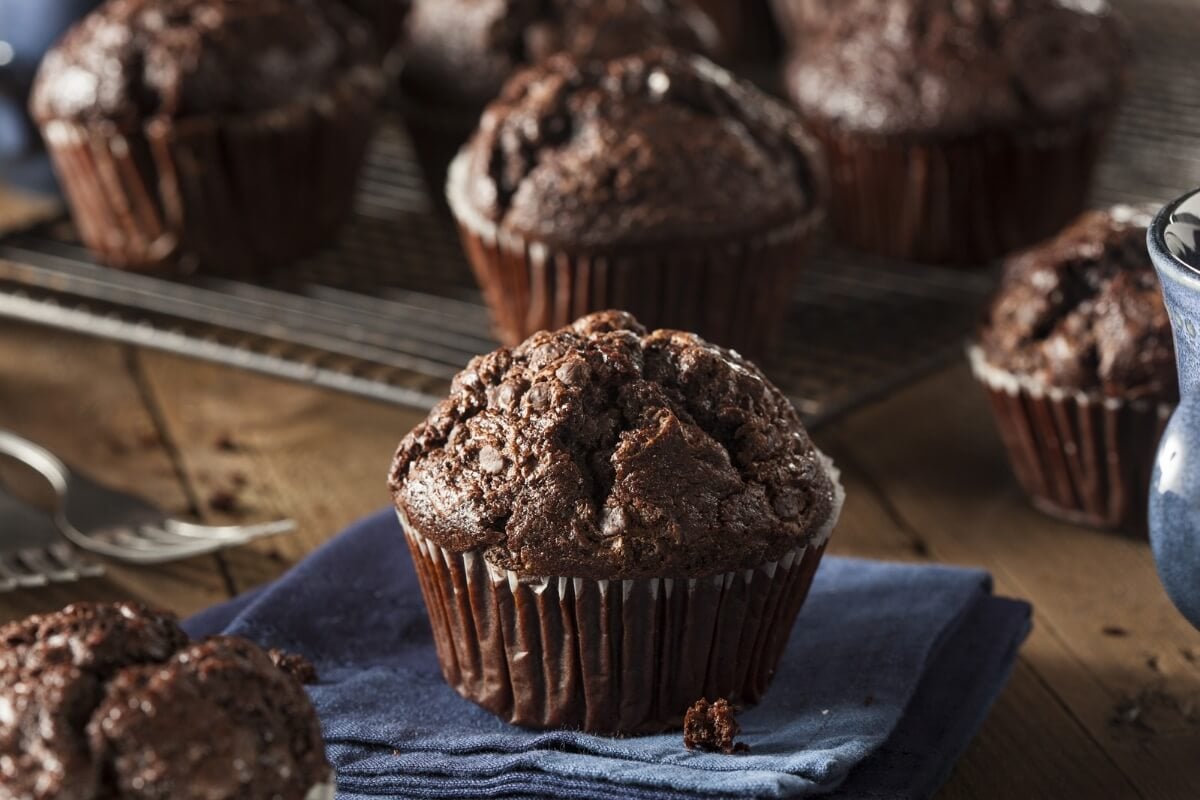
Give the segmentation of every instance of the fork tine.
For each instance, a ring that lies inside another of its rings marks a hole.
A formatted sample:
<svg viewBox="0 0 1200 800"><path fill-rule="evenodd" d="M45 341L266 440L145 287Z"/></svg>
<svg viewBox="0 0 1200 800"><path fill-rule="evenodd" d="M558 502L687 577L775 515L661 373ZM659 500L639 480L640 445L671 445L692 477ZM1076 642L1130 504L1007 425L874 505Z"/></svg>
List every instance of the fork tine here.
<svg viewBox="0 0 1200 800"><path fill-rule="evenodd" d="M82 577L97 577L104 574L104 566L85 557L76 549L65 543L60 542L49 546L47 550L54 559L65 567L73 570Z"/></svg>
<svg viewBox="0 0 1200 800"><path fill-rule="evenodd" d="M184 537L205 539L206 540L225 537L234 539L253 538L289 533L296 529L296 522L291 519L282 519L269 522L237 526L208 526L175 519L168 519L163 522L164 527L170 532Z"/></svg>
<svg viewBox="0 0 1200 800"><path fill-rule="evenodd" d="M46 550L41 548L27 548L18 552L17 557L31 573L43 575L51 582L68 582L78 580L80 575L70 568L66 568L56 563Z"/></svg>
<svg viewBox="0 0 1200 800"><path fill-rule="evenodd" d="M0 555L0 578L14 582L17 587L24 588L33 588L47 585L50 581L45 574L31 573L13 561L11 553L7 555Z"/></svg>

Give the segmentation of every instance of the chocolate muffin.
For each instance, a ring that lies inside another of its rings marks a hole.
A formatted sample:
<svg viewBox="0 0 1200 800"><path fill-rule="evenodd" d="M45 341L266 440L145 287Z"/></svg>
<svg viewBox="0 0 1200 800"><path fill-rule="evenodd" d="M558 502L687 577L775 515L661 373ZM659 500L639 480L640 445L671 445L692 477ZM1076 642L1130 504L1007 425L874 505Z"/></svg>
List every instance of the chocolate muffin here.
<svg viewBox="0 0 1200 800"><path fill-rule="evenodd" d="M405 22L411 7L411 0L336 0L345 4L366 21L374 34L382 55L386 54L401 42L405 29Z"/></svg>
<svg viewBox="0 0 1200 800"><path fill-rule="evenodd" d="M610 307L628 310L654 326L694 330L721 345L760 355L770 349L790 300L810 235L821 220L825 178L813 146L794 113L700 56L656 49L606 62L558 56L515 76L485 113L479 130L453 163L446 193L502 341L514 344L535 331L563 326L580 314Z"/></svg>
<svg viewBox="0 0 1200 800"><path fill-rule="evenodd" d="M688 0L415 0L410 22L401 86L406 122L433 195L441 200L448 164L477 125L485 106L494 99L513 73L563 50L581 57L606 59L660 44L710 54L718 50L720 38L711 21Z"/></svg>
<svg viewBox="0 0 1200 800"><path fill-rule="evenodd" d="M757 702L767 687L841 508L842 495L835 470L813 445L790 402L751 363L688 332L648 331L627 313L604 312L476 359L454 380L451 395L401 442L388 480L421 581L445 678L463 695L514 724L631 733L677 727L696 696L722 696L735 703Z"/></svg>
<svg viewBox="0 0 1200 800"><path fill-rule="evenodd" d="M247 641L223 637L191 644L172 616L127 603L104 605L81 604L0 627L0 706L8 711L0 716L0 798L16 800L140 800L144 798L270 800L278 798L332 798L331 771L325 759L319 724L300 683L276 666L264 651Z"/></svg>
<svg viewBox="0 0 1200 800"><path fill-rule="evenodd" d="M787 69L790 94L826 150L833 178L832 224L846 242L883 254L926 261L971 264L989 260L1052 235L1082 210L1104 136L1126 86L1130 49L1127 28L1104 0L876 0L851 3L798 48Z"/></svg>
<svg viewBox="0 0 1200 800"><path fill-rule="evenodd" d="M853 15L857 0L771 0L771 4L782 38L792 47L801 46L802 42L821 31L834 20L843 15Z"/></svg>
<svg viewBox="0 0 1200 800"><path fill-rule="evenodd" d="M1018 478L1040 508L1069 520L1105 527L1142 531L1145 525L1147 493L1157 444L1170 412L1179 399L1171 328L1157 278L1145 246L1149 215L1127 207L1085 213L1056 238L1011 258L971 355L977 377L985 384Z"/></svg>
<svg viewBox="0 0 1200 800"><path fill-rule="evenodd" d="M348 212L383 84L374 43L356 17L337 3L302 0L111 0L75 26L43 60L33 91L30 110L41 129L85 243L108 265L140 271L179 265L240 274L284 264L327 244Z"/></svg>

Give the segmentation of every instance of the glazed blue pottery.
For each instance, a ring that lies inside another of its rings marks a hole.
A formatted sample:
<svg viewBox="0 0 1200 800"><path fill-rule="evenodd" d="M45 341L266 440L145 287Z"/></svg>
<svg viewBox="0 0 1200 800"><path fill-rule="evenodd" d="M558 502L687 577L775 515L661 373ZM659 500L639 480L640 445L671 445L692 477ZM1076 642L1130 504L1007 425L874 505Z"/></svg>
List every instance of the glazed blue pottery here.
<svg viewBox="0 0 1200 800"><path fill-rule="evenodd" d="M0 0L0 181L48 191L54 187L48 163L42 154L37 134L26 113L28 93L41 58L68 27L98 4L100 0Z"/></svg>
<svg viewBox="0 0 1200 800"><path fill-rule="evenodd" d="M1170 598L1195 627L1200 628L1200 189L1167 206L1156 219L1149 232L1149 249L1161 282L1175 337L1182 401L1163 437L1154 471L1149 514L1151 541L1159 573Z"/></svg>

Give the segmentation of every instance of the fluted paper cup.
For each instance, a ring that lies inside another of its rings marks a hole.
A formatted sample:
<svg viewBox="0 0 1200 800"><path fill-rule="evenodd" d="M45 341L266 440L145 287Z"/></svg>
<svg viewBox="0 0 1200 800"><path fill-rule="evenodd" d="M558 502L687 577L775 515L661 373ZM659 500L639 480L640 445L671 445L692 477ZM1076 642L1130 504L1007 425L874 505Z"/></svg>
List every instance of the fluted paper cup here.
<svg viewBox="0 0 1200 800"><path fill-rule="evenodd" d="M302 257L328 243L351 209L358 171L364 158L384 85L379 70L363 67L348 74L331 93L281 109L226 118L214 116L180 120L152 119L139 129L127 132L110 122L44 121L41 129L83 241L102 263L140 272L201 266L207 271L238 275L257 272Z"/></svg>
<svg viewBox="0 0 1200 800"><path fill-rule="evenodd" d="M680 727L687 708L701 697L722 697L737 705L758 703L769 686L845 500L834 467L827 465L837 491L830 518L809 545L788 551L779 559L756 568L691 579L650 578L612 581L564 577L529 578L490 564L481 551L450 552L425 537L399 513L425 599L443 675L460 694L512 724L535 728L565 728L605 734L642 734Z"/></svg>
<svg viewBox="0 0 1200 800"><path fill-rule="evenodd" d="M986 133L949 139L873 136L808 119L808 127L824 146L831 178L830 224L840 241L867 251L907 260L977 266L1054 234L1084 209L1111 116L1097 115L1088 120L1039 131Z"/></svg>
<svg viewBox="0 0 1200 800"><path fill-rule="evenodd" d="M824 218L820 210L775 228L748 235L698 243L682 242L611 249L573 248L533 240L499 227L476 212L465 196L468 155L463 151L451 165L446 197L457 222L467 256L487 301L498 337L511 347L539 330L556 330L591 312L615 308L631 313L649 327L693 331L714 343L756 358L768 354L779 334L813 235Z"/></svg>
<svg viewBox="0 0 1200 800"><path fill-rule="evenodd" d="M988 364L980 347L972 346L968 352L974 375L984 387L1016 477L1040 511L1072 523L1146 536L1150 482L1157 449L1174 405L1147 401L1131 401L1049 387Z"/></svg>

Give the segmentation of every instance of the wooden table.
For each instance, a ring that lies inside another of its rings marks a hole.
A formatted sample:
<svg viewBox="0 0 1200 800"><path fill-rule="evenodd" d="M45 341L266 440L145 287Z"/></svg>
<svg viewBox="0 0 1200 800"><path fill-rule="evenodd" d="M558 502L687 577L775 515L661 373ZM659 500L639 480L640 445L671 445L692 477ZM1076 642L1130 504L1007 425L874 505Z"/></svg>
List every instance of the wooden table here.
<svg viewBox="0 0 1200 800"><path fill-rule="evenodd" d="M924 381L817 434L816 439L842 468L849 499L831 551L843 555L982 566L994 574L998 593L1028 599L1035 607L1035 626L1010 683L980 734L942 792L944 798L1199 798L1200 794L1200 636L1174 611L1158 583L1146 544L1055 523L1029 509L1010 475L981 394L961 365ZM0 322L0 424L38 441L113 485L145 495L178 513L194 512L210 523L288 516L299 521L299 532L223 554L152 569L110 566L106 577L72 585L0 594L0 623L79 600L135 599L186 615L274 578L347 523L386 504L385 474L394 446L423 414L206 364L24 325ZM0 222L39 209L0 190Z"/></svg>
<svg viewBox="0 0 1200 800"><path fill-rule="evenodd" d="M1200 798L1200 636L1173 609L1159 586L1148 547L1140 542L1057 524L1028 509L1009 473L983 401L965 368L956 366L822 432L815 438L843 469L850 500L831 548L836 554L983 566L995 575L997 592L1030 600L1036 608L1035 628L1009 686L942 794L945 798ZM72 585L0 595L0 622L74 601L132 598L187 614L276 577L341 526L386 504L384 476L393 447L421 414L219 367L22 325L0 322L0 424L33 438L114 485L136 491L180 512L195 508L206 521L227 521L230 493L238 500L237 519L290 515L300 521L299 533L232 552L154 569L112 566L105 578Z"/></svg>

